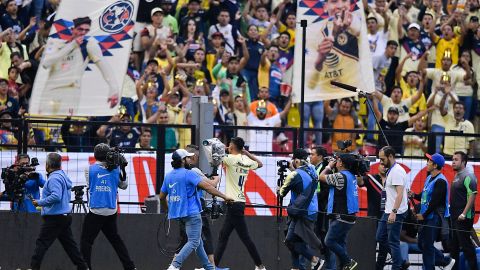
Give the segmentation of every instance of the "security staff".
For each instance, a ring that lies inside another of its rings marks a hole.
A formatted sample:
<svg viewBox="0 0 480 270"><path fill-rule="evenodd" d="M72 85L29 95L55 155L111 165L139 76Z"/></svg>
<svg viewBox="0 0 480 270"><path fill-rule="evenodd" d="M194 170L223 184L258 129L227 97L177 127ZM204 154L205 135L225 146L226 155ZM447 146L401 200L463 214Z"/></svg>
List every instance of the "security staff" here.
<svg viewBox="0 0 480 270"><path fill-rule="evenodd" d="M326 236L325 243L327 247L338 256L342 269L347 270L355 269L358 264L355 260L351 259L347 252L345 243L349 230L354 226L356 219L356 214L359 210L358 197L358 191L357 180L352 170L356 162L354 156L350 154L342 154L335 160L331 160L326 168L319 176L319 180L329 185L329 194L327 212L330 216L330 222L329 229ZM336 167L338 173L332 173L332 167Z"/></svg>
<svg viewBox="0 0 480 270"><path fill-rule="evenodd" d="M468 155L464 152L458 151L454 153L452 160L452 166L456 173L454 180L452 183L450 193L450 209L452 225L453 228L450 253L452 258L458 261L460 248L461 248L471 270L477 270L478 268L475 248L470 238L470 232L473 227L475 212L475 202L477 191L477 180L474 174L467 169L466 165L468 161ZM458 263L452 268L454 269L458 269Z"/></svg>
<svg viewBox="0 0 480 270"><path fill-rule="evenodd" d="M161 188L160 198L163 211L168 210L168 219L174 219L184 223L188 240L187 242L175 257L167 270L179 270L183 263L194 250L201 261L204 269L209 270L214 270L215 266L209 261L204 249L201 236L202 224L201 214L202 210L199 193L196 188L200 188L215 196L222 198L227 202L234 201L230 197L226 196L206 181L206 177L202 177L193 171L186 169L187 162L186 158L195 155L188 152L184 149L177 149L172 155L172 163L173 171L167 174Z"/></svg>
<svg viewBox="0 0 480 270"><path fill-rule="evenodd" d="M421 204L420 213L417 214L417 220L424 225L419 232L418 241L419 248L422 250L423 270L434 270L437 262L435 256L435 249L434 244L437 239L441 227L442 229L441 235L444 241L448 236L448 227L444 230L448 223L446 219L450 216L449 209L448 186L448 182L441 171L445 164L445 159L441 154L437 153L432 155L426 154L428 159L427 166L427 171L430 175L426 179L422 193L416 196L417 199L421 198ZM452 258L446 265L444 269L451 269L455 263L455 259ZM448 261L444 256L441 260Z"/></svg>
<svg viewBox="0 0 480 270"><path fill-rule="evenodd" d="M125 167L120 168L118 167L112 170L107 169L106 158L110 148L107 144L101 143L94 147L94 156L96 161L86 172L86 176L90 197L89 205L90 211L86 216L83 224L81 238L81 251L89 267L92 268L91 263L91 255L93 243L101 230L109 242L110 242L122 263L124 270L131 270L136 269L134 264L130 257L125 245L118 233L117 224L117 188L126 189L128 185L126 177Z"/></svg>
<svg viewBox="0 0 480 270"><path fill-rule="evenodd" d="M286 178L284 183L279 192L279 196L284 197L291 191L291 196L288 211L289 219L288 230L285 241L286 246L290 250L292 257L292 267L295 269L301 269L300 260L300 255L310 261L311 265L306 269L320 269L323 265L324 261L314 255L310 247L315 247L321 250L323 245L314 232L314 223L317 218L318 202L316 194L316 190L318 185L318 177L314 166L308 163L307 159L309 155L307 151L303 149L298 149L294 151L291 165L293 170Z"/></svg>
<svg viewBox="0 0 480 270"><path fill-rule="evenodd" d="M46 170L48 178L42 191L42 199L38 200L32 200L33 205L42 207L42 215L43 223L41 227L40 233L36 241L36 247L31 260L31 270L39 270L45 254L48 249L57 238L60 242L70 258L72 262L76 265L78 270L82 270L89 269L82 256L74 239L71 228L72 218L70 214L71 209L69 203L70 203L72 182L61 168L62 157L56 153L48 153L46 161Z"/></svg>

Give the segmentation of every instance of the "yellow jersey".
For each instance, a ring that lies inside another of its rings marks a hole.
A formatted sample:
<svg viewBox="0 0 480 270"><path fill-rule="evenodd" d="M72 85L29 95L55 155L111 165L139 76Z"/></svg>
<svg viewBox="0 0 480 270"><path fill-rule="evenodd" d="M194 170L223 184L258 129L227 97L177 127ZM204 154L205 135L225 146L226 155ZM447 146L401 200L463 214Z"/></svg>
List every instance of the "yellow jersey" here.
<svg viewBox="0 0 480 270"><path fill-rule="evenodd" d="M223 158L223 163L225 167L226 173L226 195L231 198L232 198L237 202L246 202L244 191L244 187L249 171L258 168L258 163L252 160L248 157L244 155L238 154L234 155L230 154Z"/></svg>

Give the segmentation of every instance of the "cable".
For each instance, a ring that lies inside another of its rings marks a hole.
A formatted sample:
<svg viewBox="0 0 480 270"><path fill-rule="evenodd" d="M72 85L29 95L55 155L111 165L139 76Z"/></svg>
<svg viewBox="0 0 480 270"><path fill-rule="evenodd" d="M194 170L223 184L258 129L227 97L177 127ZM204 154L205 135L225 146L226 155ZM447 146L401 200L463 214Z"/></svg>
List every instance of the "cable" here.
<svg viewBox="0 0 480 270"><path fill-rule="evenodd" d="M175 254L179 252L179 247L175 248L177 249L169 250L168 248L166 243L165 246L164 247L159 239L159 238L162 226L161 222L159 223L157 231L157 236L156 238L157 242L157 246L162 254L167 257L172 258L173 258ZM165 215L164 222L163 222L163 227L165 235L165 244L166 242L167 244L170 234L170 228L171 226L169 218L168 220L168 215Z"/></svg>

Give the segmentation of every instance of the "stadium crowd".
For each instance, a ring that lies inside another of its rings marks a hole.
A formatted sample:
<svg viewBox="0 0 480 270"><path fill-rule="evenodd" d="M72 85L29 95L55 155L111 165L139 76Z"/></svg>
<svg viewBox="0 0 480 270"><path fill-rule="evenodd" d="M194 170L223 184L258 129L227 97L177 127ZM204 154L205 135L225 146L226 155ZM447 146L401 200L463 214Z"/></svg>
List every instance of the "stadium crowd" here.
<svg viewBox="0 0 480 270"><path fill-rule="evenodd" d="M297 1L244 0L240 1L224 0L140 0L134 42L124 83L119 114L112 117L92 117L87 120L168 124L191 124L191 96L208 95L214 105L214 121L218 125L269 127L299 126L298 105L291 102L295 36L299 25L296 15ZM359 98L325 101L305 102L304 126L317 128L354 129L376 130L374 114L380 119L380 125L386 130L425 132L451 132L474 133L479 132L478 79L476 72L480 67L480 3L476 0L426 0L420 1L406 0L365 2L364 6L375 81L375 92L371 97L374 107L372 112ZM28 106L35 77L60 0L4 0L0 5L0 119L24 117L28 114ZM55 146L64 144L69 151L84 151L86 147L106 139L112 145L127 147L148 148L155 147L158 135L155 129L128 127L95 126L80 124L65 124L50 127L31 126L28 143ZM336 141L350 139L354 142L350 149L364 149L374 145L383 146L385 140L373 134L337 133L328 134L316 132L305 137L308 145L327 145L329 150L337 150ZM250 150L257 151L288 150L290 134L263 130L244 130L235 134L245 138ZM409 156L423 156L427 148L427 136L415 135L387 134L388 139L395 147L397 152ZM475 146L475 137L449 137L437 136L435 140L436 150L450 156L456 151L461 150L473 155ZM190 134L188 130L167 127L165 134L166 149L184 148L189 142ZM16 144L15 124L1 123L0 140L1 144ZM235 135L226 131L216 134L227 139ZM338 10L343 11L350 5L338 4Z"/></svg>

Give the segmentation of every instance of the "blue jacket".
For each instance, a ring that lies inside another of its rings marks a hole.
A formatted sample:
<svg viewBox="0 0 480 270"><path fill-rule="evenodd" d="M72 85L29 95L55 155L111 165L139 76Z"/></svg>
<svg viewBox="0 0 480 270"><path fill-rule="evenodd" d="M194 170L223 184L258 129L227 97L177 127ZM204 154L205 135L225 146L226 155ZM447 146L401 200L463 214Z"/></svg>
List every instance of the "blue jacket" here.
<svg viewBox="0 0 480 270"><path fill-rule="evenodd" d="M44 188L45 180L43 176L44 175L39 174L39 176L38 180L36 179L30 179L26 181L25 186L25 196L22 204L18 205L18 203L14 203L13 208L14 210L18 210L20 212L26 212L33 213L38 212L36 208L32 203L32 202L28 196L29 195L30 195L36 200L40 199L40 187Z"/></svg>
<svg viewBox="0 0 480 270"><path fill-rule="evenodd" d="M58 170L51 173L50 174L42 192L42 199L37 201L38 205L42 207L42 215L59 215L69 213L71 212L70 203L72 182L68 177L63 170Z"/></svg>
<svg viewBox="0 0 480 270"><path fill-rule="evenodd" d="M312 178L305 170L309 170L311 175L317 176L315 169L313 165L309 165L304 168L300 169L300 168L296 169L296 171L301 177L302 179L303 189L302 193L311 184L313 179ZM310 202L307 209L308 211L307 218L311 220L316 220L318 207L318 199L315 193ZM296 200L299 194L295 193L297 192L293 192L292 191L290 200L292 205L295 200ZM315 188L313 189L316 189L316 185Z"/></svg>
<svg viewBox="0 0 480 270"><path fill-rule="evenodd" d="M420 214L424 214L427 210L429 206L429 204L432 198L432 195L436 181L445 181L446 183L446 195L445 202L444 217L448 217L450 216L449 209L449 191L448 182L443 174L440 173L435 177L432 179L431 175L428 176L424 184L424 188L422 192L421 201L421 205ZM433 212L429 214L427 214L429 215L423 218L427 220L428 220L433 218Z"/></svg>
<svg viewBox="0 0 480 270"><path fill-rule="evenodd" d="M89 180L90 204L90 208L105 208L116 209L118 184L120 180L120 171L119 167L109 172L106 168L98 164L94 164L89 167Z"/></svg>
<svg viewBox="0 0 480 270"><path fill-rule="evenodd" d="M345 186L340 190L333 186L330 186L329 199L328 197L327 213L330 214L337 213L335 214L351 215L355 214L359 211L358 196L358 189L356 177L349 170L343 170L339 172L346 177L345 182Z"/></svg>

